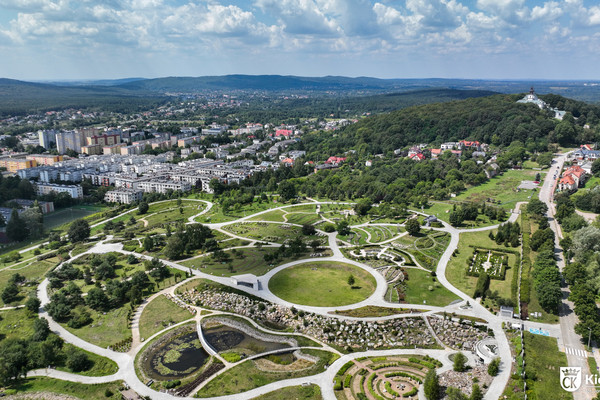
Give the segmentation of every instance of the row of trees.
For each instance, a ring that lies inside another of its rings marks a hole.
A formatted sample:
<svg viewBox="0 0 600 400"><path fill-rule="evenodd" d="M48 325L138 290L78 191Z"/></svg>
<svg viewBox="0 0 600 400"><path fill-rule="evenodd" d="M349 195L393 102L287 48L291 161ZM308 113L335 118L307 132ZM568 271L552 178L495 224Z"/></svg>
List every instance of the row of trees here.
<svg viewBox="0 0 600 400"><path fill-rule="evenodd" d="M479 215L485 215L492 220L505 221L507 217L507 213L503 208L499 207L490 206L483 203L480 205L473 203L467 203L458 207L454 204L453 210L449 215L449 221L452 226L461 226L464 221L475 221Z"/></svg>
<svg viewBox="0 0 600 400"><path fill-rule="evenodd" d="M515 223L508 222L499 226L495 237L491 231L490 234L490 238L498 244L503 244L507 246L518 247L520 244L520 239L521 230L519 224L515 222Z"/></svg>
<svg viewBox="0 0 600 400"><path fill-rule="evenodd" d="M570 299L575 303L574 310L580 322L575 326L575 332L585 337L591 334L593 340L600 341L600 311L596 302L597 296L600 291L600 229L596 226L589 226L574 232L570 241L560 241L566 252L574 256L575 262L567 263L564 269L564 276L571 289Z"/></svg>

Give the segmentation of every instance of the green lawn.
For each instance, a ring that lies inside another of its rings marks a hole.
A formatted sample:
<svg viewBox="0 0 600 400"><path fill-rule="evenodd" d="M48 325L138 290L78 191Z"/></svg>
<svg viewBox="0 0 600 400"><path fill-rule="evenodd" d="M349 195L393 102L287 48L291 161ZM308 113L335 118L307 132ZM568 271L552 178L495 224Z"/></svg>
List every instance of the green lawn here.
<svg viewBox="0 0 600 400"><path fill-rule="evenodd" d="M260 222L250 222L248 223L238 223L226 226L223 229L236 235L256 240L266 241L278 243L282 243L286 240L301 236L306 241L308 241L319 238L316 236L306 236L302 235L300 227L285 224L281 224Z"/></svg>
<svg viewBox="0 0 600 400"><path fill-rule="evenodd" d="M473 296L478 277L466 276L467 262L473 255L473 248L469 246L475 246L504 249L504 246L499 246L489 238L489 231L473 232L461 233L458 248L458 253L455 257L451 257L446 270L446 276L450 283L468 295ZM505 280L500 280L492 279L490 282L490 289L492 292L497 291L502 298L511 299L511 287L512 277L517 269L515 265L516 257L514 254L509 254L509 267L506 271ZM508 249L514 249L509 247Z"/></svg>
<svg viewBox="0 0 600 400"><path fill-rule="evenodd" d="M221 374L209 382L198 392L197 397L203 398L227 395L241 393L276 381L313 375L319 373L323 372L325 365L331 365L338 357L337 355L326 351L318 350L303 350L305 353L319 357L319 361L309 368L300 371L286 372L265 372L257 368L254 361L250 360L242 363Z"/></svg>
<svg viewBox="0 0 600 400"><path fill-rule="evenodd" d="M372 275L360 268L349 264L325 262L312 262L287 268L279 272L270 279L269 288L276 296L293 303L312 306L332 307L357 303L369 297L375 290L376 282ZM355 283L352 288L347 282L350 275L354 275Z"/></svg>
<svg viewBox="0 0 600 400"><path fill-rule="evenodd" d="M466 201L479 202L484 201L489 198L493 199L498 202L506 209L512 209L517 201L527 201L529 197L533 194L533 191L527 190L521 190L517 189L522 180L533 180L539 171L527 170L509 170L500 175L493 178L484 184L472 187L458 195L455 199L457 201ZM543 178L544 172L541 172Z"/></svg>
<svg viewBox="0 0 600 400"><path fill-rule="evenodd" d="M161 295L156 298L145 307L140 318L139 327L141 338L148 338L157 332L163 329L169 325L184 321L193 317L193 315L188 311L178 306L172 301Z"/></svg>
<svg viewBox="0 0 600 400"><path fill-rule="evenodd" d="M285 222L283 216L285 212L281 210L274 210L254 217L249 219L251 221L264 221L281 222Z"/></svg>
<svg viewBox="0 0 600 400"><path fill-rule="evenodd" d="M315 213L294 212L286 214L287 222L300 225L309 224L311 225L323 219Z"/></svg>
<svg viewBox="0 0 600 400"><path fill-rule="evenodd" d="M118 381L104 384L99 384L89 385L42 377L24 379L9 388L16 390L18 394L25 393L51 393L67 395L86 400L103 400L107 399L106 394L107 389L113 393L112 398L119 398L119 390L122 386L122 383ZM34 397L38 399L43 397Z"/></svg>
<svg viewBox="0 0 600 400"><path fill-rule="evenodd" d="M33 332L33 325L34 319L27 316L27 311L24 309L17 309L13 310L8 310L0 311L0 340L3 338L15 338L19 339L29 337Z"/></svg>
<svg viewBox="0 0 600 400"><path fill-rule="evenodd" d="M321 394L321 391L319 386L312 384L307 386L294 386L281 389L253 398L253 400L279 400L283 399L304 400L322 400L323 398Z"/></svg>
<svg viewBox="0 0 600 400"><path fill-rule="evenodd" d="M408 268L408 281L406 281L405 292L406 296L405 301L410 304L424 304L438 306L445 306L449 304L453 301L460 298L451 292L440 284L436 278L431 276L429 272L413 268Z"/></svg>
<svg viewBox="0 0 600 400"><path fill-rule="evenodd" d="M122 307L108 311L106 313L90 310L93 321L89 324L83 327L76 329L71 328L64 324L62 325L69 331L82 339L98 346L104 348L131 337L131 331L129 327L129 322L127 318L129 307L129 302Z"/></svg>
<svg viewBox="0 0 600 400"><path fill-rule="evenodd" d="M10 277L16 273L22 275L30 282L31 286L20 286L21 299L11 304L13 305L22 304L27 300L27 294L32 291L34 291L36 286L43 280L43 278L48 271L57 265L58 261L56 257L41 261L37 261L33 260L0 270L0 292L3 291L7 284ZM3 304L2 300L0 298L0 304Z"/></svg>
<svg viewBox="0 0 600 400"><path fill-rule="evenodd" d="M199 216L196 220L196 222L205 223L214 223L227 222L248 216L258 212L285 205L285 203L273 202L260 202L255 201L255 202L241 206L239 209L234 210L230 210L226 213L224 213L222 208L219 204L215 203L208 213Z"/></svg>
<svg viewBox="0 0 600 400"><path fill-rule="evenodd" d="M179 221L186 223L188 218L201 212L206 206L204 203L199 203L195 202L191 205L189 201L187 202L183 202L181 207L175 206L172 208L161 211L153 215L149 211L146 215L142 215L135 217L138 221L142 219L146 220L148 222L148 226L151 227L168 223L175 223Z"/></svg>
<svg viewBox="0 0 600 400"><path fill-rule="evenodd" d="M526 331L524 335L525 346L526 375L533 371L537 377L535 381L528 379L528 388L533 387L532 391L537 399L544 399L565 400L573 398L572 394L565 391L560 387L560 382L559 375L560 367L567 366L567 359L564 353L559 352L556 339L532 334Z"/></svg>
<svg viewBox="0 0 600 400"><path fill-rule="evenodd" d="M211 256L204 256L181 262L178 264L216 276L230 276L242 274L251 273L257 276L263 275L275 267L297 259L303 256L295 257L283 257L274 262L268 263L264 261L264 255L275 252L276 248L261 248L249 247L235 250L235 254L231 249L224 252L230 256L230 262L225 262L217 261Z"/></svg>

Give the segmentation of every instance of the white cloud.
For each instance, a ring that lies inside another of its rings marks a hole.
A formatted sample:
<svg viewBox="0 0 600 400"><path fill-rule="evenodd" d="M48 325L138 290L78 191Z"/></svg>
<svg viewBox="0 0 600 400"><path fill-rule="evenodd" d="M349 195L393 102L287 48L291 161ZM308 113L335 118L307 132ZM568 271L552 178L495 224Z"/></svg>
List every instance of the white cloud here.
<svg viewBox="0 0 600 400"><path fill-rule="evenodd" d="M283 27L284 31L290 34L309 35L331 35L337 33L337 24L330 18L311 0L257 0L255 5L278 18Z"/></svg>
<svg viewBox="0 0 600 400"><path fill-rule="evenodd" d="M540 19L547 20L553 20L563 15L563 11L558 2L551 1L544 3L543 7L535 6L531 11L531 19L534 20Z"/></svg>

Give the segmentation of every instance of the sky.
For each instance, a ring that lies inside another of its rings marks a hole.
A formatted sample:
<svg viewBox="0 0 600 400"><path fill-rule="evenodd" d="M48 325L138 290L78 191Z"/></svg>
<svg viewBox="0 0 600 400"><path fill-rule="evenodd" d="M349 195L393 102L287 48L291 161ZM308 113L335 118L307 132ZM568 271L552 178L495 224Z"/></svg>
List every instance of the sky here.
<svg viewBox="0 0 600 400"><path fill-rule="evenodd" d="M0 0L0 77L27 80L109 79L132 77L195 76L237 74L271 74L313 76L338 75L390 78L557 79L600 80L600 2L596 0L217 0Z"/></svg>

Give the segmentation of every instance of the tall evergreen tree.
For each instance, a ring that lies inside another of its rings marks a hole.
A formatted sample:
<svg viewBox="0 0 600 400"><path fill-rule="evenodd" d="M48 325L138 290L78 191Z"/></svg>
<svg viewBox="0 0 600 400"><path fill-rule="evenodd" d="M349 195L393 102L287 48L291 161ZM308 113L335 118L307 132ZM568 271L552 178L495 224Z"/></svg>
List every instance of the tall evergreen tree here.
<svg viewBox="0 0 600 400"><path fill-rule="evenodd" d="M10 219L6 227L6 234L8 238L14 241L22 241L27 237L29 233L26 224L20 216L16 208L13 208Z"/></svg>
<svg viewBox="0 0 600 400"><path fill-rule="evenodd" d="M441 390L439 382L439 378L434 368L430 369L425 378L424 384L424 388L425 396L427 400L436 400L440 399L441 395Z"/></svg>

